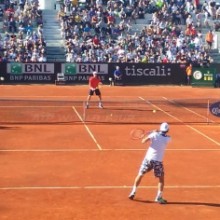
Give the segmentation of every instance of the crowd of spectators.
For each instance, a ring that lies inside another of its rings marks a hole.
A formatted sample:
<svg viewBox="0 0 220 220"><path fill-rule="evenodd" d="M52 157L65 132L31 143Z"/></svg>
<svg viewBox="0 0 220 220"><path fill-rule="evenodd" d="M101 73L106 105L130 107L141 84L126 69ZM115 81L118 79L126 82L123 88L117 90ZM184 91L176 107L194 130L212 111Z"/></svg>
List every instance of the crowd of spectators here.
<svg viewBox="0 0 220 220"><path fill-rule="evenodd" d="M76 1L72 0L64 0L60 1L60 8L58 15L61 28L61 33L65 42L66 62L104 62L165 63L191 63L195 65L208 65L213 61L210 55L210 51L213 44L213 37L210 38L212 42L207 42L207 36L201 30L205 28L211 29L206 33L210 35L220 27L220 5L214 0L208 0L201 3L197 0L80 0ZM5 35L0 37L0 62L46 62L46 44L43 34L43 22L42 11L38 9L39 4L38 0L4 0L4 8L0 8L0 20L2 18ZM146 22L145 17L151 15L150 22L143 25L142 30L135 30L137 19L142 19Z"/></svg>
<svg viewBox="0 0 220 220"><path fill-rule="evenodd" d="M46 62L46 43L43 36L43 21L42 12L39 8L39 4L38 0L4 0L4 7L0 9L1 13L0 13L3 24L3 28L4 34L0 35L0 62Z"/></svg>
<svg viewBox="0 0 220 220"><path fill-rule="evenodd" d="M220 20L220 8L214 0L208 0L201 4L196 0L94 0L86 1L80 5L74 5L75 1L65 0L58 15L61 25L62 35L65 40L66 58L66 62L117 62L170 63L183 63L190 62L196 65L207 65L213 60L210 56L210 48L206 41L206 35L200 31L204 28L213 29L215 24ZM136 19L144 19L147 14L152 14L150 23L145 25L141 31L135 31Z"/></svg>

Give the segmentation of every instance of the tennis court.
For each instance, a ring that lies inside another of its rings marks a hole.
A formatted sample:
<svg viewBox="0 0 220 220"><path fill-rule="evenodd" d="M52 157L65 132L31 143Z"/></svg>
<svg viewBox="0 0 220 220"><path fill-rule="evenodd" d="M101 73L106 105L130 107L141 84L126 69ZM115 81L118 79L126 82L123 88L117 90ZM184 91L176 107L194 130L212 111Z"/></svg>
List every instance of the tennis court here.
<svg viewBox="0 0 220 220"><path fill-rule="evenodd" d="M220 118L211 114L208 107L213 103L219 102L220 90L212 88L197 88L173 86L121 87L102 87L104 109L98 109L96 96L92 98L91 108L85 110L83 106L88 92L87 86L61 86L19 85L17 86L1 86L0 105L0 176L0 218L6 220L33 220L37 219L70 220L100 220L104 219L113 220L149 219L153 220L160 219L168 220L173 219L183 220L194 219L219 219L220 195L219 161L220 153ZM168 205L160 205L153 202L157 189L157 182L152 173L146 174L138 190L134 202L128 199L133 182L146 151L147 146L131 139L129 134L132 129L139 127L149 130L157 128L162 121L167 121L170 125L170 133L172 140L167 149L164 161L166 175L164 196L168 201Z"/></svg>

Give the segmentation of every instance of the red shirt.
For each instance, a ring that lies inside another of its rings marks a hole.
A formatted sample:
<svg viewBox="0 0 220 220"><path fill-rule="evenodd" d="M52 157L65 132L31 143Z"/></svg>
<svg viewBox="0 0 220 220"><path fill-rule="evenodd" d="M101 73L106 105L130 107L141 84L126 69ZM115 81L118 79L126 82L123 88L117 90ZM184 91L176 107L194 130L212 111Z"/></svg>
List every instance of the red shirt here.
<svg viewBox="0 0 220 220"><path fill-rule="evenodd" d="M96 36L93 40L93 42L95 45L99 45L100 43L98 38Z"/></svg>
<svg viewBox="0 0 220 220"><path fill-rule="evenodd" d="M99 83L101 82L99 78L92 76L89 78L89 84L91 88L97 88Z"/></svg>

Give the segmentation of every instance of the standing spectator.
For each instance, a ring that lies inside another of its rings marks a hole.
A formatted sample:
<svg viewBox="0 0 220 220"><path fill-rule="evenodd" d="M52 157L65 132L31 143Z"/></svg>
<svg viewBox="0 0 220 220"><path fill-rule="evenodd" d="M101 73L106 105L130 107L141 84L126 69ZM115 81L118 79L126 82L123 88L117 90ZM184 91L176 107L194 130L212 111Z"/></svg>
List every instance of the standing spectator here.
<svg viewBox="0 0 220 220"><path fill-rule="evenodd" d="M215 88L220 88L220 73L218 73L216 74L215 83L214 84Z"/></svg>
<svg viewBox="0 0 220 220"><path fill-rule="evenodd" d="M113 78L114 80L113 85L117 85L118 83L122 81L122 73L119 66L116 66L116 68L113 73Z"/></svg>
<svg viewBox="0 0 220 220"><path fill-rule="evenodd" d="M210 51L211 50L214 39L214 34L213 36L212 30L209 30L206 35L205 39L208 46L208 50Z"/></svg>
<svg viewBox="0 0 220 220"><path fill-rule="evenodd" d="M192 64L190 63L186 68L187 84L188 85L192 84L191 83L192 69Z"/></svg>

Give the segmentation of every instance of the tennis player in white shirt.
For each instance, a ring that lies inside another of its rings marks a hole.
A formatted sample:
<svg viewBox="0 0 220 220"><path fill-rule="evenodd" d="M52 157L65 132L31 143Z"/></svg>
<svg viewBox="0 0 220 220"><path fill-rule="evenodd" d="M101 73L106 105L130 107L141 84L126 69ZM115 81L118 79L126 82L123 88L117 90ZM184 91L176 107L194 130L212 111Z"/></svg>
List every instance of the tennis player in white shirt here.
<svg viewBox="0 0 220 220"><path fill-rule="evenodd" d="M160 130L158 131L154 131L142 139L142 143L146 143L146 142L150 141L150 145L147 151L144 159L141 165L137 176L136 176L134 184L131 192L129 196L129 199L133 200L135 196L137 188L141 182L142 178L144 174L152 170L154 170L154 174L156 178L158 178L159 181L158 186L158 191L156 196L155 201L161 204L166 204L167 202L162 196L163 191L164 187L164 172L163 159L166 147L171 138L166 134L169 130L169 125L165 122L160 125Z"/></svg>

